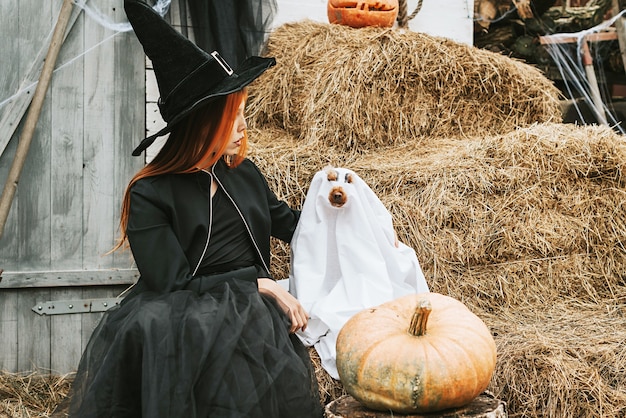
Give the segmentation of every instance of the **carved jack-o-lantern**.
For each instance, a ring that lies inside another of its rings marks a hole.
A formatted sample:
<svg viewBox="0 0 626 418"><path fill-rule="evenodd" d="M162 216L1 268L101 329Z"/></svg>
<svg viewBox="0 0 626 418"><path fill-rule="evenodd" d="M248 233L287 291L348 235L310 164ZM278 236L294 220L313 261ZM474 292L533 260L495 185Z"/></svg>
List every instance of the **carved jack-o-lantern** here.
<svg viewBox="0 0 626 418"><path fill-rule="evenodd" d="M393 26L398 14L398 0L328 0L327 7L328 18L330 23L341 24L356 28L368 26L389 27Z"/></svg>

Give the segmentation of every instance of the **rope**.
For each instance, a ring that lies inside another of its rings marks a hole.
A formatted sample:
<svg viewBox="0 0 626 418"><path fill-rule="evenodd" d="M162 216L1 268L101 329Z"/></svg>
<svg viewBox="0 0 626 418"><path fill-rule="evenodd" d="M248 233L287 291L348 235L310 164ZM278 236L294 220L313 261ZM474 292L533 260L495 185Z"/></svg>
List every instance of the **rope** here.
<svg viewBox="0 0 626 418"><path fill-rule="evenodd" d="M414 18L418 13L422 7L423 0L418 0L415 10L410 14L412 15L407 16L407 12L408 8L407 5L407 0L399 0L399 10L397 20L400 28L406 28L408 25L408 21Z"/></svg>

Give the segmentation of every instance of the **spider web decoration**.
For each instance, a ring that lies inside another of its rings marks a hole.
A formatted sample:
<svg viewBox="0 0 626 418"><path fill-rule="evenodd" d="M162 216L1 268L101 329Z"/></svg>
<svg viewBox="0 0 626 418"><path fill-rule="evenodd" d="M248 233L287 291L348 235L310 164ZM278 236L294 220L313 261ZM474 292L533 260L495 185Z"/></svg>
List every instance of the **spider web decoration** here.
<svg viewBox="0 0 626 418"><path fill-rule="evenodd" d="M611 19L589 29L575 33L560 33L543 36L541 40L563 79L565 93L572 102L578 115L579 120L586 124L598 123L610 126L621 134L626 134L625 128L616 113L612 103L611 93L608 91L603 63L607 46L602 41L613 39L607 31L626 11L623 11ZM591 110L591 115L581 105L586 103Z"/></svg>

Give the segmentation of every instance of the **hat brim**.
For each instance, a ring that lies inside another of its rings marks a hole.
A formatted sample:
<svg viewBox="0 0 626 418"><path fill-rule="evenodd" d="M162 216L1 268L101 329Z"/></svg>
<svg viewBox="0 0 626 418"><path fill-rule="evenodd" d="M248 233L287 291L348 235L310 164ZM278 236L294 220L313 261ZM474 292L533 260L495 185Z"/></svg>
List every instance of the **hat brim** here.
<svg viewBox="0 0 626 418"><path fill-rule="evenodd" d="M275 58L252 56L244 61L240 67L232 74L224 79L209 91L202 95L190 105L182 110L162 129L156 133L143 139L137 147L132 152L132 156L139 156L159 137L171 132L173 126L184 118L192 111L218 97L221 97L241 90L248 85L265 72L265 71L276 63Z"/></svg>

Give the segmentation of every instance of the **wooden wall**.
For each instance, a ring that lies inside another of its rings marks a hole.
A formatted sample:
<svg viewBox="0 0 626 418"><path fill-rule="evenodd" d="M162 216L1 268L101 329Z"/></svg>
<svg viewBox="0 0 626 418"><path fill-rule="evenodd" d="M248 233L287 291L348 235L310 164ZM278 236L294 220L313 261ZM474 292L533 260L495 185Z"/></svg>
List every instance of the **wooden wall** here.
<svg viewBox="0 0 626 418"><path fill-rule="evenodd" d="M95 22L74 5L74 10L35 132L0 243L0 269L4 270L0 284L0 370L10 371L49 370L55 373L64 373L74 370L84 346L101 313L40 315L31 309L43 302L115 297L137 278L129 252L104 255L114 244L118 231L120 199L127 182L144 161L131 156L132 147L143 137L145 128L144 99L145 90L144 53L132 32L118 33ZM0 5L0 110L0 185L4 188L22 130L24 106L30 99L61 8L62 0L1 0ZM99 0L92 3L111 21L124 21L123 0Z"/></svg>

